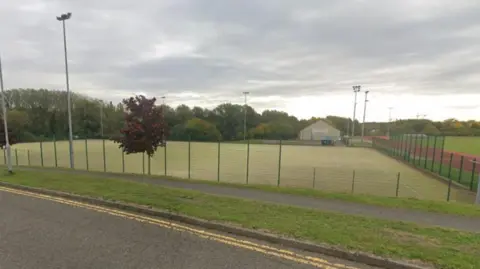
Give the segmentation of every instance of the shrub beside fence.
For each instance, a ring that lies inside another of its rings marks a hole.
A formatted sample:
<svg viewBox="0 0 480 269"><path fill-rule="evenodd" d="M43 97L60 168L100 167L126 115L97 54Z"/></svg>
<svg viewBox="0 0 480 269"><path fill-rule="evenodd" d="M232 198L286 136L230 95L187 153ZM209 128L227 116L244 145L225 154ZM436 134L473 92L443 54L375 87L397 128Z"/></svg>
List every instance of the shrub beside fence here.
<svg viewBox="0 0 480 269"><path fill-rule="evenodd" d="M456 182L466 187L472 191L476 191L478 182L478 174L480 171L480 166L477 162L477 156L458 153L444 150L445 140L445 136L408 135L396 135L389 138L372 138L372 146L376 149L385 153L395 158L401 159L416 167L429 171L448 179Z"/></svg>

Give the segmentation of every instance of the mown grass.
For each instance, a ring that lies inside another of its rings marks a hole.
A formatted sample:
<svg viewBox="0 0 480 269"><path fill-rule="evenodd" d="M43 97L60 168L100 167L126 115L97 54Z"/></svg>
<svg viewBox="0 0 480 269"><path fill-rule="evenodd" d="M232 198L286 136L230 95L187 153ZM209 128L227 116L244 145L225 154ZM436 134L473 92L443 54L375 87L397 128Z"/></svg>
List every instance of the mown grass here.
<svg viewBox="0 0 480 269"><path fill-rule="evenodd" d="M447 136L445 142L445 150L452 151L469 154L480 155L480 137L476 137L456 136Z"/></svg>
<svg viewBox="0 0 480 269"><path fill-rule="evenodd" d="M109 177L113 179L128 177L134 178L139 177L162 180L190 182L188 183L200 184L258 190L267 192L285 194L303 196L321 199L337 200L356 203L392 208L406 209L427 212L465 216L480 217L480 207L475 205L451 201L452 202L441 201L421 200L413 198L395 197L387 197L364 194L336 193L332 192L326 192L316 189L312 189L288 187L277 187L266 185L262 185L250 184L250 185L211 181L207 180L187 179L169 176L160 176L150 175L152 176L117 173L109 173L78 171L58 168L54 169L50 168L33 168L37 171L58 171L64 173L74 174L81 173L91 173L93 177Z"/></svg>
<svg viewBox="0 0 480 269"><path fill-rule="evenodd" d="M432 265L444 269L467 269L480 268L480 260L477 256L480 251L480 234L430 227L425 227L413 224L323 212L307 209L204 194L199 192L166 188L147 184L95 176L87 174L70 174L67 178L64 173L49 171L18 171L15 175L0 175L1 181L33 187L43 188L144 205L180 213L204 219L230 223L248 228L259 229L295 238L330 244L346 249L368 252L377 255Z"/></svg>

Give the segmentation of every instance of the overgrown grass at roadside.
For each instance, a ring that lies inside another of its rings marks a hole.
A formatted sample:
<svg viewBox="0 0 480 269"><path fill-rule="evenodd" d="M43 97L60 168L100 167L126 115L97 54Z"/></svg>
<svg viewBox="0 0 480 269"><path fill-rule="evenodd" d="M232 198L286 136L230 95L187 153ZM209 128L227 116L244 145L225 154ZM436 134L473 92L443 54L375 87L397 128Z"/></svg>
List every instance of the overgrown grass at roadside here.
<svg viewBox="0 0 480 269"><path fill-rule="evenodd" d="M480 268L480 261L477 257L480 252L480 234L470 233L431 227L424 227L412 224L330 213L306 209L238 199L204 194L199 192L159 187L154 185L107 178L84 174L70 174L47 171L19 171L14 176L0 175L0 181L79 194L151 206L159 209L168 210L204 219L230 223L249 228L265 230L274 233L321 243L326 243L353 250L363 251L382 256L430 264L445 269L467 269Z"/></svg>

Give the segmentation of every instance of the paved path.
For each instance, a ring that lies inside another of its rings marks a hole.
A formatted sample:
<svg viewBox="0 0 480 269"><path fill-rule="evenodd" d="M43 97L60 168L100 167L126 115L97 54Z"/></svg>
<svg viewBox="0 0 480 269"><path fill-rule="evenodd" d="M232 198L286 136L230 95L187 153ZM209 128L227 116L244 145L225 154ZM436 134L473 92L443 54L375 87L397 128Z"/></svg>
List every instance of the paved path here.
<svg viewBox="0 0 480 269"><path fill-rule="evenodd" d="M186 189L212 194L268 202L308 208L325 211L335 212L354 215L364 216L390 220L411 222L424 225L431 225L467 231L480 232L480 217L468 217L426 212L403 209L398 209L330 199L324 199L293 195L269 192L258 190L225 186L191 182L180 181L148 177L142 177L141 175L123 174L114 174L98 172L58 170L67 173L87 173L102 176L152 184L168 187ZM34 170L39 168L21 168L27 170Z"/></svg>
<svg viewBox="0 0 480 269"><path fill-rule="evenodd" d="M0 187L0 268L10 268L37 269L41 268L100 269L150 268L163 269L193 268L200 269L240 269L247 268L280 269L294 268L305 269L319 268L330 269L373 269L372 267L307 253L296 252L297 256L290 254L283 254L277 249L267 249L280 247L252 241L238 241L244 239L211 232L207 237L196 228L179 225L174 229L170 228L172 224L162 220L70 201L58 198L36 195Z"/></svg>

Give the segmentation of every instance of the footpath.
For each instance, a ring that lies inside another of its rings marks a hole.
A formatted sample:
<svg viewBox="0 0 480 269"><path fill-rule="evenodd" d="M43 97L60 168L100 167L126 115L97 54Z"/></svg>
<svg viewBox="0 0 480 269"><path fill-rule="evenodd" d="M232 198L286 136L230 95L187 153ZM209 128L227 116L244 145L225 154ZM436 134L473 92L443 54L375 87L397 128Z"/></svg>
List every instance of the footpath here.
<svg viewBox="0 0 480 269"><path fill-rule="evenodd" d="M480 232L480 217L470 217L418 211L414 210L391 208L344 201L331 199L326 199L270 192L252 189L238 188L231 186L207 184L200 182L193 182L179 181L168 179L145 177L141 175L127 174L118 174L99 172L94 172L75 170L64 170L22 167L21 170L53 170L57 172L90 174L102 177L115 178L132 181L173 188L187 189L202 192L208 194L232 197L306 208L331 212L397 221L411 222L422 225L437 226L453 229L474 232Z"/></svg>

